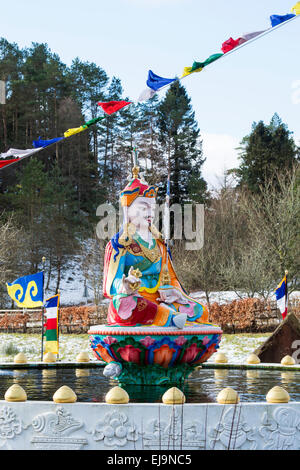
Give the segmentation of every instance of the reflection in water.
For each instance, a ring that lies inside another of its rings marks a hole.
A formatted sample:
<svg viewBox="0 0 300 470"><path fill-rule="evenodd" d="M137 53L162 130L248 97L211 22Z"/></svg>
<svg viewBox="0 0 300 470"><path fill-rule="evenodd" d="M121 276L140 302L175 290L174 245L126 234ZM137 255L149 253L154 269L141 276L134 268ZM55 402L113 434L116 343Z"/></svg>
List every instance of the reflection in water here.
<svg viewBox="0 0 300 470"><path fill-rule="evenodd" d="M42 374L43 378L48 379L46 378L51 378L55 376L56 376L56 369L42 369Z"/></svg>
<svg viewBox="0 0 300 470"><path fill-rule="evenodd" d="M214 371L214 375L216 383L222 383L226 378L227 380L228 374L228 370L226 369L215 369Z"/></svg>
<svg viewBox="0 0 300 470"><path fill-rule="evenodd" d="M288 384L292 382L294 382L296 377L295 372L291 371L283 371L285 372L281 372L281 379L283 384Z"/></svg>
<svg viewBox="0 0 300 470"><path fill-rule="evenodd" d="M247 388L247 392L250 394L254 394L256 395L259 387L260 375L260 371L256 369L254 370L246 370L246 376Z"/></svg>
<svg viewBox="0 0 300 470"><path fill-rule="evenodd" d="M254 381L260 377L260 371L256 369L257 370L247 370L246 373L247 380L248 378L250 383L253 379Z"/></svg>
<svg viewBox="0 0 300 470"><path fill-rule="evenodd" d="M90 373L89 369L79 368L78 367L75 371L76 377L79 378L84 378L89 376L90 374Z"/></svg>
<svg viewBox="0 0 300 470"><path fill-rule="evenodd" d="M56 369L52 368L50 369L42 369L42 378L41 383L40 385L43 392L47 393L49 389L52 389L52 385L56 380ZM52 395L51 398L49 395L49 400L52 399Z"/></svg>
<svg viewBox="0 0 300 470"><path fill-rule="evenodd" d="M208 369L204 368L194 372L184 384L177 386L185 393L187 403L203 403L216 402L217 395L224 387L231 387L238 393L241 402L265 401L266 395L270 389L276 385L284 383L292 400L299 400L300 392L300 372L284 372L273 370L258 370ZM24 388L27 394L28 400L52 401L53 394L63 385L69 386L76 394L78 402L104 402L106 393L114 386L119 385L117 381L104 377L102 368L85 368L63 369L63 368L15 370L7 374L1 374L0 387L0 394L2 398L6 391L13 383L17 383ZM161 402L162 396L171 385L154 386L120 385L129 393L130 401L142 403Z"/></svg>
<svg viewBox="0 0 300 470"><path fill-rule="evenodd" d="M26 381L25 376L26 378L27 371L22 369L15 369L12 371L13 375L13 384L17 384L20 385ZM24 386L23 387L24 389Z"/></svg>

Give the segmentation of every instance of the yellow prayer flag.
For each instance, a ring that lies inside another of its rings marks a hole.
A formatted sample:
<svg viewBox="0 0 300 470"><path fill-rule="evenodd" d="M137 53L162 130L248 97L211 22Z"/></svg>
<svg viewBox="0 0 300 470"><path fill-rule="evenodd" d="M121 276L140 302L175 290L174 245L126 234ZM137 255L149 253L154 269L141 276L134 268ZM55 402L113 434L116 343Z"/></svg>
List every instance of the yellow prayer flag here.
<svg viewBox="0 0 300 470"><path fill-rule="evenodd" d="M300 1L298 2L292 7L291 12L295 14L296 15L300 15Z"/></svg>
<svg viewBox="0 0 300 470"><path fill-rule="evenodd" d="M58 341L46 341L45 343L44 354L50 352L54 354L58 354L59 350L59 348Z"/></svg>
<svg viewBox="0 0 300 470"><path fill-rule="evenodd" d="M192 71L192 67L184 67L183 74L181 77L182 78L192 73L196 72L200 72L203 68L200 68L196 70Z"/></svg>
<svg viewBox="0 0 300 470"><path fill-rule="evenodd" d="M65 132L64 133L64 137L68 137L75 134L82 132L85 128L86 127L81 126L77 128L73 128L69 129Z"/></svg>

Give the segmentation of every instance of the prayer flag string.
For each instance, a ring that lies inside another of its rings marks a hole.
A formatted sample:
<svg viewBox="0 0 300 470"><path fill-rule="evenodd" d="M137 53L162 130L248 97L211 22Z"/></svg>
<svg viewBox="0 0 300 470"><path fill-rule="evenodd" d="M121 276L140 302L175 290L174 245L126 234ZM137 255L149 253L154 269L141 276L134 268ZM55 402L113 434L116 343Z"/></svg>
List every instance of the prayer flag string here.
<svg viewBox="0 0 300 470"><path fill-rule="evenodd" d="M270 15L271 26L267 29L243 34L234 40L232 37L223 42L221 48L222 52L210 55L207 59L201 62L195 60L191 66L184 67L181 77L167 78L162 77L149 70L146 83L147 87L138 98L138 102L149 100L159 91L169 86L176 81L178 81L192 74L201 72L204 68L218 60L238 50L242 47L258 39L300 16L300 0L291 9L291 13L284 15ZM30 156L43 149L66 139L75 134L81 133L93 125L105 118L105 116L101 116L91 120L76 128L70 128L64 132L64 136L46 140L40 139L33 141L33 148L24 150L18 149L10 149L6 152L0 154L0 170L16 163ZM107 116L119 111L133 102L121 100L121 101L98 102L98 104Z"/></svg>

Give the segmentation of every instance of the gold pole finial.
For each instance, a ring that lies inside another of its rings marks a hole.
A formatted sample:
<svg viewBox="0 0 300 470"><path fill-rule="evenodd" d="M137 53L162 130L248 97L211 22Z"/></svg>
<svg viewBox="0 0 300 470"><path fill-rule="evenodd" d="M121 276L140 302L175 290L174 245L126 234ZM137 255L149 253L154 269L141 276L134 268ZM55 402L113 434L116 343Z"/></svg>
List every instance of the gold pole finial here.
<svg viewBox="0 0 300 470"><path fill-rule="evenodd" d="M134 166L132 170L132 174L134 179L137 179L139 175L139 168L138 166Z"/></svg>

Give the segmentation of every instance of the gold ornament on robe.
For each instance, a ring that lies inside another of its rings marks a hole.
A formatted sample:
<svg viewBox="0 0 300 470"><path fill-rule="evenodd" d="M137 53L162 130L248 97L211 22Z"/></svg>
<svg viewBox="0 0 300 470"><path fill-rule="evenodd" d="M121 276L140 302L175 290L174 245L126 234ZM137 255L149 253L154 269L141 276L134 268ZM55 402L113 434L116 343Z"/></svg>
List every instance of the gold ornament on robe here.
<svg viewBox="0 0 300 470"><path fill-rule="evenodd" d="M125 224L123 232L119 238L119 243L126 247L132 244L133 240L133 237L136 231L136 228L134 224L132 223L128 223L126 224Z"/></svg>
<svg viewBox="0 0 300 470"><path fill-rule="evenodd" d="M137 242L139 245L142 251L143 255L153 263L156 263L161 257L161 253L156 241L154 247L150 249L146 247L142 244Z"/></svg>
<svg viewBox="0 0 300 470"><path fill-rule="evenodd" d="M138 268L131 271L131 275L139 279L143 276L142 275L141 271ZM138 281L134 283L130 283L130 286L133 291L137 290L139 288L140 284Z"/></svg>
<svg viewBox="0 0 300 470"><path fill-rule="evenodd" d="M165 285L170 285L171 283L171 278L168 269L166 265L164 265L162 269L160 285L162 286Z"/></svg>
<svg viewBox="0 0 300 470"><path fill-rule="evenodd" d="M136 232L136 227L132 222L125 224L123 232L119 239L119 243L126 247L128 251L132 254L136 256L143 256L150 260L153 263L157 262L161 257L161 253L156 241L158 238L160 241L162 237L160 233L153 224L149 228L149 229L153 236L155 240L155 245L151 248L146 248L143 244L138 242L138 241L133 239ZM141 253L137 253L130 248L131 243L137 243L141 249Z"/></svg>

